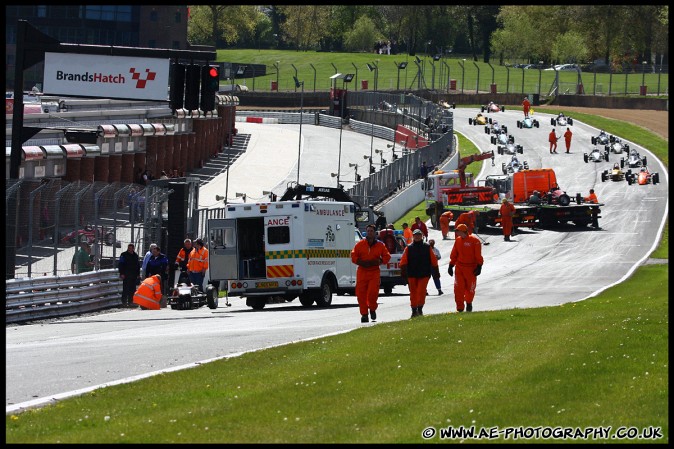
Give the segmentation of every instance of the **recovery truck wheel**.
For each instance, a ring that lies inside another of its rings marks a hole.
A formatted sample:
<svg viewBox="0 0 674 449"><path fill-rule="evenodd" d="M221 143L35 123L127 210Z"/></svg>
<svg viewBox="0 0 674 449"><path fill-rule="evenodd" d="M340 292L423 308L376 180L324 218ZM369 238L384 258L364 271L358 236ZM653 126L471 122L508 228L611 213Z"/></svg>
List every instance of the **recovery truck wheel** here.
<svg viewBox="0 0 674 449"><path fill-rule="evenodd" d="M316 305L319 307L326 307L330 306L332 301L333 289L331 280L327 274L323 278L320 289L316 294L315 299Z"/></svg>
<svg viewBox="0 0 674 449"><path fill-rule="evenodd" d="M306 293L302 293L299 297L300 303L305 307L309 307L313 305L314 301L314 297L312 297L309 293L305 292Z"/></svg>
<svg viewBox="0 0 674 449"><path fill-rule="evenodd" d="M209 285L206 290L207 306L211 309L217 309L219 300L219 294L218 290L215 286L211 285Z"/></svg>

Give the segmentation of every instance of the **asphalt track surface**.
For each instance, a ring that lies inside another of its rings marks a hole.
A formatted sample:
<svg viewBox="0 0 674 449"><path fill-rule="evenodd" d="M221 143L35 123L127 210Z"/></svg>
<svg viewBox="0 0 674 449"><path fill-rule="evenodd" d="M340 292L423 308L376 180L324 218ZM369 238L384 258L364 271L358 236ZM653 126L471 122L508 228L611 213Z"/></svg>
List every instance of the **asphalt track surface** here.
<svg viewBox="0 0 674 449"><path fill-rule="evenodd" d="M147 311L127 309L102 314L6 328L6 412L37 406L104 386L127 382L166 371L186 368L215 359L234 356L250 351L345 332L375 323L361 324L355 296L334 296L331 308L303 308L298 301L267 305L263 311L252 311L241 298L230 298L231 308L222 299L216 311L205 307L190 311L171 310ZM601 183L600 173L619 159L612 154L609 162L584 163L582 153L591 150L591 137L599 131L574 120L571 154L565 154L563 138L555 155L549 155L547 137L551 129L550 115L536 114L541 123L540 129L518 129L515 122L523 117L520 110L493 114L525 149L519 160L527 160L531 168L554 167L560 186L572 196L594 189L603 205L599 230L568 226L553 230L522 230L509 242L504 242L499 228L481 231L480 236L491 244L482 248L485 263L478 283L474 311L551 306L584 300L627 278L651 253L660 238L668 212L668 176L663 166L649 151L629 143L647 156L650 169L659 172L661 184L643 186L611 181ZM249 198L262 197L263 189L283 193L286 183L297 179L298 125L237 124L240 133L251 133L251 145L231 170L228 189L230 198L237 192L248 192ZM337 185L330 173L336 171L339 148L339 130L303 125L300 182L321 185ZM430 281L424 314L438 314L454 311L453 279L446 274L452 240L443 241L438 230L428 230L443 255L440 265L444 295L438 296ZM348 162L365 164L371 148L385 148L385 142L344 130L342 137L341 179L350 179ZM378 313L379 323L410 318L408 288L398 285L391 296L380 296ZM483 151L495 150L482 126L468 126L468 118L476 115L478 109L455 109L455 130L465 135ZM223 175L200 190L200 207L220 207L214 196L225 192ZM509 156L497 154L494 168L487 160L479 177L498 172ZM367 164L358 171L367 174Z"/></svg>

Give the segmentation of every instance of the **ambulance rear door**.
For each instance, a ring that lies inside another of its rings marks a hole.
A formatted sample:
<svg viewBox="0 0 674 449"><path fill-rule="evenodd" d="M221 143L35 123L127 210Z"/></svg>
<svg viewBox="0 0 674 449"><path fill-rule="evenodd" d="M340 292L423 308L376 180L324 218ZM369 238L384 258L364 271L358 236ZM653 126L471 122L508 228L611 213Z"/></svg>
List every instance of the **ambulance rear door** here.
<svg viewBox="0 0 674 449"><path fill-rule="evenodd" d="M239 265L238 256L237 233L237 219L210 219L208 222L208 230L209 240L211 247L209 250L209 275L210 281L230 280L237 279L239 275L238 270Z"/></svg>

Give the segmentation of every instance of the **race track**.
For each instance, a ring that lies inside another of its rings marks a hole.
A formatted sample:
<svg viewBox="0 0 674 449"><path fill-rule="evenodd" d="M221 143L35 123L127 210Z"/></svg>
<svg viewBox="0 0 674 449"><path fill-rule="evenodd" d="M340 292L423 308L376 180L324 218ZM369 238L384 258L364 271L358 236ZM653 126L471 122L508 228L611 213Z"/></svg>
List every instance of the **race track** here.
<svg viewBox="0 0 674 449"><path fill-rule="evenodd" d="M6 328L6 410L45 403L51 398L62 397L108 383L129 381L152 373L271 346L348 331L362 326L355 297L336 296L330 309L304 308L297 302L268 305L263 311L252 311L238 298L231 298L232 307L226 307L223 300L217 310L203 309L184 311L165 309L157 311L121 310L94 316ZM583 151L590 151L590 138L599 131L574 119L572 153L566 155L562 138L556 156L548 153L547 136L551 128L549 114L535 114L542 124L539 129L518 129L515 122L523 116L520 110L493 114L525 148L519 160L527 160L531 168L554 167L560 186L572 196L594 189L603 204L599 230L570 226L552 230L522 230L509 242L504 242L498 228L479 233L491 244L482 248L485 262L479 281L473 311L536 307L581 301L626 278L647 258L660 238L668 210L668 176L663 166L651 153L630 143L646 155L650 169L660 173L660 185L629 185L625 182L601 182L600 173L618 160L614 154L608 163L583 163ZM280 193L285 189L285 183L296 179L299 125L254 125L238 126L239 132L256 134L260 140L230 173L229 195L248 187ZM336 185L329 172L336 171L339 131L304 125L300 182ZM431 281L425 314L445 313L455 310L451 279L446 272L452 241L442 241L439 230L429 229L444 257L440 260L444 296L437 296ZM383 148L386 142L344 131L342 147L342 174L349 176L348 162L359 161L373 148ZM392 296L380 296L379 322L409 319L410 313L407 287L396 287ZM468 126L468 118L476 116L477 108L455 109L455 130L465 135L483 151L494 148L482 126ZM495 168L486 161L482 174L499 173L508 156L496 156ZM223 184L204 187L202 197L206 203L214 202L215 191L222 192ZM263 157L265 165L248 165Z"/></svg>

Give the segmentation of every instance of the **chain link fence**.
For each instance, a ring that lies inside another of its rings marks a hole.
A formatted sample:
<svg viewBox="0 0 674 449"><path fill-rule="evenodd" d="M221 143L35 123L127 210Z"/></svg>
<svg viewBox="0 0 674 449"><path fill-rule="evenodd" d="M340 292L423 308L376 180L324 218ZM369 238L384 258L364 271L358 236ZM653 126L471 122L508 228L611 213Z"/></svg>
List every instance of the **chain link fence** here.
<svg viewBox="0 0 674 449"><path fill-rule="evenodd" d="M81 181L69 182L57 178L6 180L6 279L52 275L59 276L73 274L73 257L81 242L89 242L91 249L91 259L94 263L93 270L116 268L116 261L129 243L133 243L142 258L150 243L165 241L161 235L166 234L167 200L171 189L124 183L93 183Z"/></svg>

